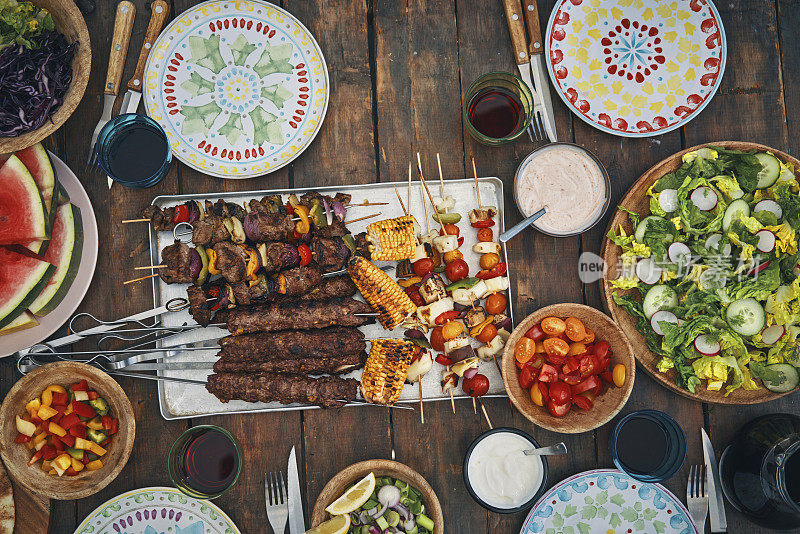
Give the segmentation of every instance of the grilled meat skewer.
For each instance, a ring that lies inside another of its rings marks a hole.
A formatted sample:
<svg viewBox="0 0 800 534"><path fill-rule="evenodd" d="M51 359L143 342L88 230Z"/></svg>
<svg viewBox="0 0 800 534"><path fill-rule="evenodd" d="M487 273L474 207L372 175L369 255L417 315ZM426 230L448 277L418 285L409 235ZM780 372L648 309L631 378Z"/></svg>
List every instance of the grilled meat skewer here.
<svg viewBox="0 0 800 534"><path fill-rule="evenodd" d="M345 374L362 367L366 360L366 353L336 356L325 358L306 357L288 360L277 360L234 362L220 360L215 363L213 368L215 373L231 373L248 374L265 372L287 374L308 374L312 375L327 374Z"/></svg>
<svg viewBox="0 0 800 534"><path fill-rule="evenodd" d="M221 360L236 363L261 362L270 360L310 358L329 358L366 352L365 335L356 327L333 327L319 330L302 331L292 330L258 333L223 337L219 342L221 349L218 355Z"/></svg>
<svg viewBox="0 0 800 534"><path fill-rule="evenodd" d="M281 302L244 308L235 308L229 312L226 326L233 335L258 332L269 332L281 330L305 330L326 328L330 326L359 326L372 322L372 317L354 314L373 314L370 306L363 302L348 298L322 301Z"/></svg>
<svg viewBox="0 0 800 534"><path fill-rule="evenodd" d="M359 383L356 379L345 379L334 376L315 378L298 375L291 375L271 373L265 373L250 375L222 373L210 375L207 380L206 389L224 403L230 400L242 400L250 402L270 402L277 401L283 404L298 403L311 404L326 408L338 408L356 399Z"/></svg>

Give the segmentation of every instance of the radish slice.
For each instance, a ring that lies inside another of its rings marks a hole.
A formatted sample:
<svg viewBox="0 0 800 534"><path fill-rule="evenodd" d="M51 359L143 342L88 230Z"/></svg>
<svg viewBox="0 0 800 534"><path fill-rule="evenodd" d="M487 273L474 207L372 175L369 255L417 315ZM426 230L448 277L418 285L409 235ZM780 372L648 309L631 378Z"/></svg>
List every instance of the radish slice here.
<svg viewBox="0 0 800 534"><path fill-rule="evenodd" d="M676 211L678 208L678 195L676 189L665 189L659 193L658 198L658 202L660 206L665 212L670 213Z"/></svg>
<svg viewBox="0 0 800 534"><path fill-rule="evenodd" d="M667 322L673 324L679 324L679 320L675 314L669 311L661 310L653 314L651 318L651 325L653 329L659 336L663 336L665 334L660 325L658 324L661 322Z"/></svg>
<svg viewBox="0 0 800 534"><path fill-rule="evenodd" d="M644 258L638 262L635 269L637 277L644 283L650 285L657 283L661 279L662 270L655 262L652 258Z"/></svg>
<svg viewBox="0 0 800 534"><path fill-rule="evenodd" d="M765 344L772 345L778 342L783 336L786 330L783 325L772 325L772 326L765 328L761 333L762 340Z"/></svg>
<svg viewBox="0 0 800 534"><path fill-rule="evenodd" d="M690 199L697 208L703 211L711 211L717 204L718 200L716 192L708 186L702 186L693 190L690 196Z"/></svg>
<svg viewBox="0 0 800 534"><path fill-rule="evenodd" d="M750 276L759 273L765 269L770 265L770 260L767 261L763 263L762 263L758 266L753 268L747 273L749 277Z"/></svg>
<svg viewBox="0 0 800 534"><path fill-rule="evenodd" d="M754 212L769 211L776 215L776 218L780 219L783 213L781 207L778 203L773 200L767 199L762 200L755 205L753 209Z"/></svg>
<svg viewBox="0 0 800 534"><path fill-rule="evenodd" d="M794 270L794 274L799 277L800 277L800 263L799 263L795 266Z"/></svg>
<svg viewBox="0 0 800 534"><path fill-rule="evenodd" d="M760 251L766 253L772 252L774 250L776 242L776 237L774 233L767 229L763 229L755 234L759 239L758 243L755 247Z"/></svg>
<svg viewBox="0 0 800 534"><path fill-rule="evenodd" d="M668 256L671 262L676 263L688 263L691 259L691 249L685 244L681 242L674 242L669 246L668 251Z"/></svg>
<svg viewBox="0 0 800 534"><path fill-rule="evenodd" d="M713 356L717 354L721 351L720 343L709 335L704 334L697 337L694 342L695 349L702 354L709 356Z"/></svg>
<svg viewBox="0 0 800 534"><path fill-rule="evenodd" d="M717 252L718 247L723 235L718 233L714 233L708 238L705 243L705 248L712 252ZM721 256L730 256L732 249L730 243L726 243L723 248L721 252Z"/></svg>

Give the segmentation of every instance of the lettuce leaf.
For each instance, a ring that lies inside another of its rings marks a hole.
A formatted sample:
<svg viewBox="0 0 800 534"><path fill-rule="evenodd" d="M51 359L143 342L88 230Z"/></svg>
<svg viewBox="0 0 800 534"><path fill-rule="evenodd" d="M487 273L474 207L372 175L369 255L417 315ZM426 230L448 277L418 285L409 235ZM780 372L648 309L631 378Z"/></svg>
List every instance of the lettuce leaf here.
<svg viewBox="0 0 800 534"><path fill-rule="evenodd" d="M654 354L667 357L667 353L661 348L659 337L652 328L649 321L643 312L642 303L634 298L632 293L623 295L614 292L612 295L614 302L626 311L626 312L637 320L636 327L639 332L644 336L648 347Z"/></svg>

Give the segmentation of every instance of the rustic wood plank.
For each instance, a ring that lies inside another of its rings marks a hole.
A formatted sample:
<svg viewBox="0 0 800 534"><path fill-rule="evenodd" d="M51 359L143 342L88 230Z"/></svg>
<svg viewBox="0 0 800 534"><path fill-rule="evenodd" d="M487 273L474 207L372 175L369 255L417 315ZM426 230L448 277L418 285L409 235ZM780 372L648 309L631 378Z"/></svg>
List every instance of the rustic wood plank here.
<svg viewBox="0 0 800 534"><path fill-rule="evenodd" d="M800 3L794 0L779 0L777 4L778 8L778 19L779 51L781 62L781 79L783 87L784 108L790 110L786 115L788 131L788 145L789 153L796 156L800 153L800 118L792 111L800 100L800 49L797 45L796 30L800 25Z"/></svg>

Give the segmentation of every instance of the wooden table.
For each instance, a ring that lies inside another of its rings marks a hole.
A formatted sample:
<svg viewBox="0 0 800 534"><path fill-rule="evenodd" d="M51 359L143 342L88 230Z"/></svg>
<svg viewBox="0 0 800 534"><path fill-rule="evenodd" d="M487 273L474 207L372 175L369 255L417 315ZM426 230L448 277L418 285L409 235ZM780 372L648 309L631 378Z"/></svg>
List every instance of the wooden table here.
<svg viewBox="0 0 800 534"><path fill-rule="evenodd" d="M470 157L475 157L479 174L500 176L506 184L507 225L518 221L510 191L516 165L534 147L526 138L503 148L489 148L474 142L465 129L459 108L464 91L477 76L493 70L514 71L509 37L500 0L421 1L383 0L297 0L281 2L309 28L321 45L330 70L331 102L322 130L309 149L290 166L270 175L242 182L206 177L176 162L164 182L149 190L107 189L105 175L84 170L90 135L102 108L102 95L115 1L97 1L97 10L87 17L93 48L93 70L84 100L70 120L47 143L79 175L92 200L100 227L100 253L94 281L80 309L112 320L152 306L149 284L122 285L148 258L146 228L119 222L132 217L156 195L404 180L411 155L418 150L431 170L439 151L446 177L471 176ZM219 416L167 422L159 415L155 384L139 380L120 379L137 415L137 440L130 461L116 481L95 496L75 502L53 502L49 532L70 533L99 503L133 488L170 484L166 471L166 455L171 442L189 426L213 422L232 431L244 445L245 463L242 477L230 492L216 501L245 533L268 532L264 507L263 472L285 468L289 448L297 446L307 515L325 482L346 465L365 459L395 457L423 474L439 494L449 533L517 532L526 514L503 515L487 512L469 497L462 479L462 461L468 444L488 426L467 401L457 402L455 416L446 402L425 405L426 424L421 427L418 413L377 408ZM616 201L640 174L656 162L682 148L708 141L731 139L756 141L800 155L800 50L794 34L800 23L800 4L796 1L717 0L728 38L728 62L720 90L701 116L685 127L659 137L633 140L602 134L571 115L555 93L553 97L559 138L582 144L599 155L610 171ZM602 307L597 283L586 287L578 281L577 258L582 251L599 251L604 223L579 238L553 239L530 230L509 245L511 276L515 289L517 319L546 304L571 301ZM799 410L798 394L764 405L737 407L698 404L668 391L640 372L625 411L656 407L677 418L687 435L688 457L683 469L665 485L681 498L690 464L702 462L699 427L706 427L719 451L743 422L759 414ZM484 401L495 426L508 425L528 431L544 444L565 440L571 454L550 461L550 484L589 468L612 466L607 443L611 423L591 433L568 437L540 430L512 410L506 398ZM145 0L134 0L138 10L124 80L131 76L149 17ZM729 532L760 531L729 507ZM3 392L18 378L11 359L0 364ZM185 11L195 0L173 0L173 12ZM540 1L544 27L554 1Z"/></svg>

